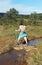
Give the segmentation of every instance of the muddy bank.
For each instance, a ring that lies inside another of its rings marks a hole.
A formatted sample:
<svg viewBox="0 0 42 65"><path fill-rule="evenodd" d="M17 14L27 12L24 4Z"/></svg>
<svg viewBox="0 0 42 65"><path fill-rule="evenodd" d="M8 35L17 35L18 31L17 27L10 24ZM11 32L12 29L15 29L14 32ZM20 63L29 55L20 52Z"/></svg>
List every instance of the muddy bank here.
<svg viewBox="0 0 42 65"><path fill-rule="evenodd" d="M5 37L2 38L1 36L0 41L0 54L7 53L9 51L13 50L14 48L15 45L16 47L15 42L17 41L14 41L14 37L7 37L3 38ZM42 36L38 35L40 36L36 35L38 36L29 36L27 37L28 41L29 46L30 45L34 45L38 43L39 43L39 39L42 39ZM25 41L23 39L18 43L24 43L21 45L20 46L19 48L16 49L24 49L23 45L24 46L23 44L25 44Z"/></svg>
<svg viewBox="0 0 42 65"><path fill-rule="evenodd" d="M29 51L24 50L20 50L16 51L18 50L13 50L9 52L5 53L1 55L0 56L0 65L29 65L29 60L31 60L31 56L33 53L37 53L37 49L35 50L36 49L32 49Z"/></svg>
<svg viewBox="0 0 42 65"><path fill-rule="evenodd" d="M26 38L30 41L31 40L39 39L42 38L42 36L41 35L37 35L35 36L29 36Z"/></svg>

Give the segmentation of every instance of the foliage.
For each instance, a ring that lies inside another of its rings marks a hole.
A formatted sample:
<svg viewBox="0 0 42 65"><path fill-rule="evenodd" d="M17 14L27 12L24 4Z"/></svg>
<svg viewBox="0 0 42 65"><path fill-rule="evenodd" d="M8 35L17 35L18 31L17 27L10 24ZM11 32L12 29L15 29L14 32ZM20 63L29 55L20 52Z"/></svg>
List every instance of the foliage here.
<svg viewBox="0 0 42 65"><path fill-rule="evenodd" d="M10 10L6 12L5 17L12 19L12 18L15 19L17 17L18 13L19 12L15 9L14 8L10 9Z"/></svg>
<svg viewBox="0 0 42 65"><path fill-rule="evenodd" d="M17 25L22 21L25 25L36 25L40 26L38 25L42 26L42 13L39 13L39 14L35 12L30 14L31 15L25 15L19 14L19 13L15 8L11 8L10 10L5 13L2 14L2 17L0 13L0 25L6 24L4 25L12 24L16 24L14 25L18 24Z"/></svg>

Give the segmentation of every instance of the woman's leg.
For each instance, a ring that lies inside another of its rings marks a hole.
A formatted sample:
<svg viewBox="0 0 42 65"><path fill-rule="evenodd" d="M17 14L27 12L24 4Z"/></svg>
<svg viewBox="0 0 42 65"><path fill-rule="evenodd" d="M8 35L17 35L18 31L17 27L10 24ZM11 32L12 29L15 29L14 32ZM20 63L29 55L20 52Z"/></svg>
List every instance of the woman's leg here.
<svg viewBox="0 0 42 65"><path fill-rule="evenodd" d="M27 38L28 37L24 37L24 39L27 45L28 45Z"/></svg>
<svg viewBox="0 0 42 65"><path fill-rule="evenodd" d="M19 35L17 42L19 43L20 39L20 37Z"/></svg>

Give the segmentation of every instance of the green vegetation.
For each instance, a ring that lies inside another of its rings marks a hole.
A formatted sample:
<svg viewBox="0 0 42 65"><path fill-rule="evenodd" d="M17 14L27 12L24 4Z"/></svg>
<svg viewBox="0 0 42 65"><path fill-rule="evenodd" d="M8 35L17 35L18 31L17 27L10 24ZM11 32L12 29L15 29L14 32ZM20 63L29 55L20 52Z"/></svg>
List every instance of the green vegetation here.
<svg viewBox="0 0 42 65"><path fill-rule="evenodd" d="M20 32L15 32L15 29L19 28L17 27L19 26L10 25L6 26L8 25L3 26L5 25L0 25L0 37L4 37L2 36L6 37L9 36L13 37L11 36L16 37L16 35L20 34L18 33ZM41 35L42 37L42 26L30 26L28 27L27 27L26 31L28 35L28 36L32 36Z"/></svg>
<svg viewBox="0 0 42 65"><path fill-rule="evenodd" d="M39 14L35 12L30 14L31 15L20 15L18 11L15 9L13 8L11 9L5 13L0 13L0 25L4 25L2 24L7 25L12 24L18 24L22 21L25 25L34 25L32 26L36 25L40 26L38 25L42 26L42 13L39 13ZM2 15L1 16L1 14L2 14ZM17 23L17 22L18 22L19 23Z"/></svg>
<svg viewBox="0 0 42 65"><path fill-rule="evenodd" d="M37 52L35 53L30 54L31 57L29 61L27 62L31 65L42 65L42 49L41 51L42 47L42 44L39 44L38 47Z"/></svg>
<svg viewBox="0 0 42 65"><path fill-rule="evenodd" d="M27 27L26 32L28 34L28 36L36 36L39 35L42 36L42 13L37 14L36 12L32 13L30 15L20 15L19 12L16 9L13 8L8 11L0 16L0 50L1 50L1 52L5 51L6 52L7 49L8 51L14 48L13 47L15 45L15 42L16 42L16 37L18 37L19 34L19 32L15 32L15 29L17 29L20 22L23 22L27 26L29 25L29 27ZM31 57L30 57L31 60L28 60L28 58L27 58L29 65L42 65L42 41L41 44L38 45L38 52L39 52L39 54L38 53L33 53L32 55L30 55ZM4 50L2 49L1 48L4 48ZM29 55L27 54L27 56ZM23 60L23 57L22 60ZM6 46L6 47L5 46ZM4 47L5 47L5 48ZM1 53L0 53L1 54Z"/></svg>

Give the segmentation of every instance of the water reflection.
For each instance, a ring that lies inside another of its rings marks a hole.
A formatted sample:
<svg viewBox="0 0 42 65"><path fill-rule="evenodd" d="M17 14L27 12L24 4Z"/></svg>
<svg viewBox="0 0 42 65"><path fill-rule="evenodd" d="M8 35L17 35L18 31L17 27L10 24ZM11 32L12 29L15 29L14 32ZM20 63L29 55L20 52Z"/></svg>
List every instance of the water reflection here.
<svg viewBox="0 0 42 65"><path fill-rule="evenodd" d="M25 60L25 64L24 64L24 57L25 53L24 50L20 51L18 51L14 50L14 51L9 52L0 56L0 65L22 65L23 62L23 65L24 65L27 64L26 63L26 62ZM21 56L21 57L20 58L20 56Z"/></svg>
<svg viewBox="0 0 42 65"><path fill-rule="evenodd" d="M15 51L12 51L2 55L0 55L0 65L27 65L27 61L26 63L24 56L25 58L25 51L23 50L19 51L13 50ZM41 42L42 42L42 39L34 39L36 40L29 41L28 44L31 45L36 45Z"/></svg>
<svg viewBox="0 0 42 65"><path fill-rule="evenodd" d="M42 40L38 39L34 39L36 40L32 40L27 43L30 45L36 45Z"/></svg>

